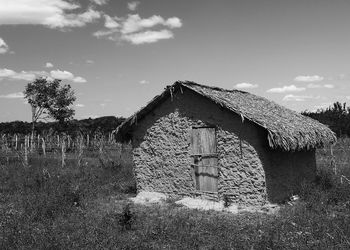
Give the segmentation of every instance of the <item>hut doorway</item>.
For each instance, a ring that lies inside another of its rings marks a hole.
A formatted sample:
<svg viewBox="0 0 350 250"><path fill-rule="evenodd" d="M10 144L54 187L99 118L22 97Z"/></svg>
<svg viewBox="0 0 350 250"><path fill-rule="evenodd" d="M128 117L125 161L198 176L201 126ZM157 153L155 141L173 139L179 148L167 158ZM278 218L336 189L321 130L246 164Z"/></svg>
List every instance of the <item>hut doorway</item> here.
<svg viewBox="0 0 350 250"><path fill-rule="evenodd" d="M217 153L216 128L214 127L193 127L192 130L191 143L191 147L192 151L191 153L193 173L193 177L195 184L197 190L201 191L217 193L218 189L218 157Z"/></svg>

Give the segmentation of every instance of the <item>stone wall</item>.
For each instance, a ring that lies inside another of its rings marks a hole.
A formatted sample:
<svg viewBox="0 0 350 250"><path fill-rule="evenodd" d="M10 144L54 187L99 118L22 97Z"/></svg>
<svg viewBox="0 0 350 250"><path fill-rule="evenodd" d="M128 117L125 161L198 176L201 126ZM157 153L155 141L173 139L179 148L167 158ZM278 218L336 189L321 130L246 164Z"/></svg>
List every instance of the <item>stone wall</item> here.
<svg viewBox="0 0 350 250"><path fill-rule="evenodd" d="M272 189L278 190L283 183L277 178L289 176L290 168L290 157L294 157L293 154L273 151L267 146L267 131L247 120L242 120L241 116L224 109L207 99L187 89L174 93L173 98L168 98L134 127L133 136L133 156L135 168L134 168L138 191L153 191L166 193L171 196L184 195L194 196L202 194L196 190L192 174L190 152L191 148L190 141L190 133L192 126L208 125L217 127L217 144L219 175L218 180L218 192L217 197L221 199L226 195L233 202L241 204L254 204L263 203L267 200L275 201L289 194L289 189L276 193ZM276 200L273 195L279 196Z"/></svg>

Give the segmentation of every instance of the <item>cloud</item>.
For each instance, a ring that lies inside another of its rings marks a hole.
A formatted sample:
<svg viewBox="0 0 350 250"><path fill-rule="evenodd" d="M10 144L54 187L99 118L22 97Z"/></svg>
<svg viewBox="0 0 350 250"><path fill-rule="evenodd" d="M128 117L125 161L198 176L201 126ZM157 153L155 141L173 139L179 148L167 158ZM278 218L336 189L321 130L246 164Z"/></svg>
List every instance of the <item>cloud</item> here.
<svg viewBox="0 0 350 250"><path fill-rule="evenodd" d="M312 75L314 76L299 76L295 77L294 81L301 82L318 82L323 80L324 78L324 77L316 75Z"/></svg>
<svg viewBox="0 0 350 250"><path fill-rule="evenodd" d="M170 28L178 28L182 26L181 20L179 18L175 17L169 18L166 20L162 17L158 15L154 15L148 18L146 18L142 19L138 14L134 14L132 15L128 15L128 17L123 23L121 31L122 34L127 34L140 31L141 30L147 28L151 28L155 26L160 25L166 26Z"/></svg>
<svg viewBox="0 0 350 250"><path fill-rule="evenodd" d="M31 81L35 79L35 73L25 71L17 72L13 70L5 68L1 69L0 70L0 81L1 79L18 80L22 80Z"/></svg>
<svg viewBox="0 0 350 250"><path fill-rule="evenodd" d="M273 93L277 93L294 92L298 92L303 91L306 89L303 87L297 87L294 85L290 85L288 86L278 87L269 89L269 90L266 91L268 92Z"/></svg>
<svg viewBox="0 0 350 250"><path fill-rule="evenodd" d="M73 82L78 83L85 83L88 81L84 78L79 76L78 77L74 77L72 80Z"/></svg>
<svg viewBox="0 0 350 250"><path fill-rule="evenodd" d="M5 95L0 95L0 98L13 99L24 98L24 96L23 92L15 92L17 93L12 93Z"/></svg>
<svg viewBox="0 0 350 250"><path fill-rule="evenodd" d="M142 80L138 82L141 84L149 84L149 81L145 80Z"/></svg>
<svg viewBox="0 0 350 250"><path fill-rule="evenodd" d="M131 42L133 44L138 45L146 43L152 43L156 42L160 40L173 38L173 34L171 31L167 30L162 30L160 31L148 31L137 33L132 34L128 34L123 36L122 37L123 40Z"/></svg>
<svg viewBox="0 0 350 250"><path fill-rule="evenodd" d="M0 95L0 99L1 98L11 99L24 98L24 96L23 92L15 92L17 93L12 93L5 95Z"/></svg>
<svg viewBox="0 0 350 250"><path fill-rule="evenodd" d="M74 76L71 72L63 70L64 71L58 70L53 70L48 73L49 72L43 71L25 71L17 72L13 70L5 68L1 69L0 70L0 80L4 79L13 80L18 80L33 81L35 78L40 77L44 77L50 80L53 80L54 78L63 80L67 80L78 83L84 83L88 81L82 77L78 76Z"/></svg>
<svg viewBox="0 0 350 250"><path fill-rule="evenodd" d="M109 29L114 29L119 27L120 26L117 22L116 20L118 20L118 18L113 18L108 15L104 15L105 19L105 23L104 26Z"/></svg>
<svg viewBox="0 0 350 250"><path fill-rule="evenodd" d="M334 86L333 84L325 84L323 85L311 83L307 85L307 88L320 88L324 87L322 88L326 88L330 89L335 87Z"/></svg>
<svg viewBox="0 0 350 250"><path fill-rule="evenodd" d="M108 4L106 3L110 0L89 0L92 2L98 5L103 5Z"/></svg>
<svg viewBox="0 0 350 250"><path fill-rule="evenodd" d="M322 86L324 86L324 87L329 89L334 88L334 85L330 84L326 84Z"/></svg>
<svg viewBox="0 0 350 250"><path fill-rule="evenodd" d="M54 70L50 71L50 76L53 78L63 80L69 80L78 83L84 83L88 81L82 77L79 76L75 77L73 73L64 70L62 71L58 69L59 70Z"/></svg>
<svg viewBox="0 0 350 250"><path fill-rule="evenodd" d="M311 83L307 85L307 88L321 88L322 86L318 84Z"/></svg>
<svg viewBox="0 0 350 250"><path fill-rule="evenodd" d="M52 63L48 62L45 64L46 69L47 68L52 68L54 65Z"/></svg>
<svg viewBox="0 0 350 250"><path fill-rule="evenodd" d="M154 15L148 18L142 18L137 14L128 15L126 18L111 17L105 14L105 26L108 30L101 30L93 33L94 36L98 38L104 38L115 41L126 41L135 44L153 43L160 40L173 38L174 36L173 32L169 29L179 28L182 27L182 22L178 17L173 17L166 19L158 15ZM153 30L157 27L163 27L163 29Z"/></svg>
<svg viewBox="0 0 350 250"><path fill-rule="evenodd" d="M76 107L81 108L86 107L84 106L86 105L82 104L79 103L75 105Z"/></svg>
<svg viewBox="0 0 350 250"><path fill-rule="evenodd" d="M113 35L118 31L114 30L100 30L95 32L94 31L93 36L94 36L98 38L102 38L107 37L107 39L111 40L115 40L115 38L111 35Z"/></svg>
<svg viewBox="0 0 350 250"><path fill-rule="evenodd" d="M96 63L92 60L91 59L87 59L86 62L88 64L93 64Z"/></svg>
<svg viewBox="0 0 350 250"><path fill-rule="evenodd" d="M316 98L312 96L298 95L289 94L283 97L285 98L281 99L284 101L305 101L305 99L309 99Z"/></svg>
<svg viewBox="0 0 350 250"><path fill-rule="evenodd" d="M74 77L74 76L71 72L67 71L55 70L51 70L53 71L50 71L51 78L52 77L56 79L60 79L62 80L69 79L73 79Z"/></svg>
<svg viewBox="0 0 350 250"><path fill-rule="evenodd" d="M0 0L0 25L42 25L52 29L63 28L81 27L98 19L101 17L101 13L91 8L90 8L84 12L78 13L71 13L76 10L80 9L80 5L68 0L15 0L17 1L9 0Z"/></svg>
<svg viewBox="0 0 350 250"><path fill-rule="evenodd" d="M182 23L180 19L176 17L171 17L173 18L169 18L165 21L165 25L171 28L180 28L182 25Z"/></svg>
<svg viewBox="0 0 350 250"><path fill-rule="evenodd" d="M235 88L242 89L248 89L257 88L258 86L258 84L254 84L248 83L242 82L244 83L239 83L235 85Z"/></svg>
<svg viewBox="0 0 350 250"><path fill-rule="evenodd" d="M344 80L348 78L348 75L346 74L341 74L337 75L335 79L338 80Z"/></svg>
<svg viewBox="0 0 350 250"><path fill-rule="evenodd" d="M133 2L129 2L127 5L129 10L131 11L135 11L140 3L141 2L135 1L131 1Z"/></svg>
<svg viewBox="0 0 350 250"><path fill-rule="evenodd" d="M4 40L0 37L0 54L4 54L8 52L9 51L9 47Z"/></svg>

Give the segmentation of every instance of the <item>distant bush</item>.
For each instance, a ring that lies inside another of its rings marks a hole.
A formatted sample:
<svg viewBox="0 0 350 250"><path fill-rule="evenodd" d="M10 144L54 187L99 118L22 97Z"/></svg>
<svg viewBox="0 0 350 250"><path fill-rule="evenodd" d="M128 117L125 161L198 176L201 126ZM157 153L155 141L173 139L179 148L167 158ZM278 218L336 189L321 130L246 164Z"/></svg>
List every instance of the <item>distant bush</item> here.
<svg viewBox="0 0 350 250"><path fill-rule="evenodd" d="M325 109L320 109L314 112L304 111L302 114L310 117L317 120L322 123L328 125L337 135L339 137L345 136L350 137L350 107L346 107L346 103L341 104L340 102L336 102L332 105Z"/></svg>

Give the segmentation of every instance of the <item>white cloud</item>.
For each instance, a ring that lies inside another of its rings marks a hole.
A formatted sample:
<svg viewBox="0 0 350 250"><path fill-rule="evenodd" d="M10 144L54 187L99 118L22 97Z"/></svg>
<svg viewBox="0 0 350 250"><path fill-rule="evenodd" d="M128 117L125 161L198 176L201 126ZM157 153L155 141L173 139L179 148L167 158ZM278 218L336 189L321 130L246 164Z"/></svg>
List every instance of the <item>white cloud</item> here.
<svg viewBox="0 0 350 250"><path fill-rule="evenodd" d="M301 82L318 82L323 80L324 78L324 77L316 75L308 76L309 75L305 76L301 76L303 75L295 77L294 81Z"/></svg>
<svg viewBox="0 0 350 250"><path fill-rule="evenodd" d="M131 1L133 2L129 2L128 5L128 9L131 11L135 11L140 3L141 2L135 1Z"/></svg>
<svg viewBox="0 0 350 250"><path fill-rule="evenodd" d="M86 62L88 64L94 64L94 61L90 59L87 59Z"/></svg>
<svg viewBox="0 0 350 250"><path fill-rule="evenodd" d="M244 83L239 83L235 85L235 88L242 89L246 89L257 88L258 86L258 84L254 84L248 83L242 82Z"/></svg>
<svg viewBox="0 0 350 250"><path fill-rule="evenodd" d="M85 105L83 104L77 103L79 104L74 105L79 108L85 107Z"/></svg>
<svg viewBox="0 0 350 250"><path fill-rule="evenodd" d="M170 28L178 28L182 26L181 20L179 18L175 17L170 18L166 20L162 17L158 15L154 15L148 18L141 18L138 14L134 14L132 15L128 15L128 17L123 23L121 31L122 34L126 34L130 33L137 32L143 29L151 28L155 26L160 25L166 26Z"/></svg>
<svg viewBox="0 0 350 250"><path fill-rule="evenodd" d="M17 93L12 93L5 95L0 95L0 99L1 98L11 99L24 98L24 96L23 92L15 92Z"/></svg>
<svg viewBox="0 0 350 250"><path fill-rule="evenodd" d="M110 0L89 0L92 2L98 5L104 5Z"/></svg>
<svg viewBox="0 0 350 250"><path fill-rule="evenodd" d="M324 87L329 89L334 88L334 85L330 84L325 84Z"/></svg>
<svg viewBox="0 0 350 250"><path fill-rule="evenodd" d="M4 40L0 37L0 54L4 54L8 52L9 51L9 47Z"/></svg>
<svg viewBox="0 0 350 250"><path fill-rule="evenodd" d="M346 74L338 74L340 75L336 76L336 79L339 80L344 80L348 78L348 75Z"/></svg>
<svg viewBox="0 0 350 250"><path fill-rule="evenodd" d="M15 0L17 1L9 0L0 0L0 25L17 25L21 24L34 25L43 25L50 28L64 28L81 27L100 18L101 14L97 11L90 8L86 11L81 13L71 13L76 10L80 9L80 5L76 4L71 1L65 0Z"/></svg>
<svg viewBox="0 0 350 250"><path fill-rule="evenodd" d="M86 25L87 23L91 23L100 18L101 16L100 12L97 11L92 9L90 9L85 12L80 14L68 14L59 18L52 18L55 20L49 22L48 25L51 28L56 28L75 27L82 27Z"/></svg>
<svg viewBox="0 0 350 250"><path fill-rule="evenodd" d="M118 20L118 18L113 18L108 15L104 15L105 19L105 22L104 26L109 29L114 29L119 27L120 26L118 22L115 20Z"/></svg>
<svg viewBox="0 0 350 250"><path fill-rule="evenodd" d="M297 95L289 94L283 97L285 98L281 99L284 101L305 101L305 99L310 99L314 98L313 96Z"/></svg>
<svg viewBox="0 0 350 250"><path fill-rule="evenodd" d="M130 34L124 35L122 37L123 40L131 42L133 44L137 45L147 43L152 43L156 42L160 40L173 38L173 34L171 31L167 30L163 30L159 31L148 31L137 33Z"/></svg>
<svg viewBox="0 0 350 250"><path fill-rule="evenodd" d="M113 36L109 36L112 35L113 35L118 31L114 30L100 30L95 32L94 31L93 36L94 36L98 38L101 38L106 37L111 40L114 40Z"/></svg>
<svg viewBox="0 0 350 250"><path fill-rule="evenodd" d="M79 76L75 77L73 73L64 70L62 71L58 69L59 70L54 70L50 71L50 76L53 78L63 80L69 80L78 83L83 83L88 82L84 78Z"/></svg>
<svg viewBox="0 0 350 250"><path fill-rule="evenodd" d="M78 83L84 83L88 81L82 77L78 76L74 76L74 74L68 71L54 70L50 71L49 73L45 71L25 71L17 72L13 70L4 68L0 70L0 80L4 79L13 80L19 80L32 81L37 77L44 77L48 79L49 80L57 79L66 80L72 81Z"/></svg>
<svg viewBox="0 0 350 250"><path fill-rule="evenodd" d="M35 79L35 74L32 72L23 71L19 72L14 71L14 70L3 68L4 69L0 69L0 79L18 80L22 80L31 81Z"/></svg>
<svg viewBox="0 0 350 250"><path fill-rule="evenodd" d="M165 25L169 27L170 28L180 28L182 25L182 23L180 19L176 17L171 17L173 18L169 18L165 21Z"/></svg>
<svg viewBox="0 0 350 250"><path fill-rule="evenodd" d="M4 68L5 69L0 69L0 77L9 77L15 74L16 74L16 72L12 70Z"/></svg>
<svg viewBox="0 0 350 250"><path fill-rule="evenodd" d="M51 78L52 76L53 78L62 80L69 79L73 79L74 77L74 76L71 72L67 71L55 70L51 70L53 71L50 71Z"/></svg>
<svg viewBox="0 0 350 250"><path fill-rule="evenodd" d="M104 38L115 41L126 41L135 44L153 43L163 39L169 39L174 37L174 33L168 29L180 28L182 24L181 20L177 17L173 17L166 19L158 15L154 15L148 18L142 18L137 14L133 14L128 16L125 18L111 17L105 14L105 26L108 30L101 30L93 33L94 36L98 38ZM151 30L158 26L163 26L163 29L159 30Z"/></svg>
<svg viewBox="0 0 350 250"><path fill-rule="evenodd" d="M322 86L318 84L311 83L307 85L307 88L321 88Z"/></svg>
<svg viewBox="0 0 350 250"><path fill-rule="evenodd" d="M269 89L268 91L267 89L267 92L274 93L279 93L294 92L298 92L303 91L306 89L303 87L297 87L294 85L290 85L288 86L278 87Z"/></svg>
<svg viewBox="0 0 350 250"><path fill-rule="evenodd" d="M149 81L145 80L142 80L138 82L141 84L149 84Z"/></svg>
<svg viewBox="0 0 350 250"><path fill-rule="evenodd" d="M52 63L48 62L45 64L46 69L47 68L52 68L54 65Z"/></svg>
<svg viewBox="0 0 350 250"><path fill-rule="evenodd" d="M84 78L79 76L78 77L74 77L72 80L73 82L80 83L85 83L88 81Z"/></svg>

